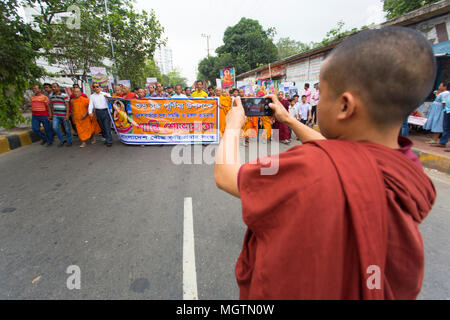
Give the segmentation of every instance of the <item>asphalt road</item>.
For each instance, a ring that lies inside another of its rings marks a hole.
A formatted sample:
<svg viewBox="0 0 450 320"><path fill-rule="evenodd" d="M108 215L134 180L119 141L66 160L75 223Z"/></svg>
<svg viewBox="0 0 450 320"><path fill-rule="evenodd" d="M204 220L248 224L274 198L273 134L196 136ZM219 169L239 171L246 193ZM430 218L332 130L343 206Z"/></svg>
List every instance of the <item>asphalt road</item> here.
<svg viewBox="0 0 450 320"><path fill-rule="evenodd" d="M183 239L184 199L191 197L195 248L196 283L199 299L237 299L239 294L234 275L235 262L240 252L245 231L239 200L227 195L216 188L213 177L213 166L204 164L173 164L171 159L172 147L151 146L143 148L123 145L116 141L112 148L106 148L101 142L83 149L78 148L78 142L71 148L46 147L34 144L0 155L0 299L183 299ZM450 178L435 172L427 171L434 180L438 193L438 200L429 217L421 227L426 249L426 273L420 299L450 299L450 280L448 276L450 261L449 239L450 221ZM80 289L69 290L66 283L71 274L66 273L68 266L77 265L81 272Z"/></svg>

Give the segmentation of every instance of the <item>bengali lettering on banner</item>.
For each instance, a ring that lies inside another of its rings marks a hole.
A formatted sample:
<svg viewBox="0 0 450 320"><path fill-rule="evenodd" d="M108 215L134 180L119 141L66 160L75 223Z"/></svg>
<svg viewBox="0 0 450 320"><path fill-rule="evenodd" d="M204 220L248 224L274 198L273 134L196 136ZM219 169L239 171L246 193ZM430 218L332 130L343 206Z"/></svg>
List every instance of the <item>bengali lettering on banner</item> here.
<svg viewBox="0 0 450 320"><path fill-rule="evenodd" d="M219 132L218 127L219 119L218 98L203 98L175 99L157 98L138 100L133 99L129 100L120 98L110 98L109 96L108 101L109 111L116 131L122 143L129 144L216 144L219 142Z"/></svg>

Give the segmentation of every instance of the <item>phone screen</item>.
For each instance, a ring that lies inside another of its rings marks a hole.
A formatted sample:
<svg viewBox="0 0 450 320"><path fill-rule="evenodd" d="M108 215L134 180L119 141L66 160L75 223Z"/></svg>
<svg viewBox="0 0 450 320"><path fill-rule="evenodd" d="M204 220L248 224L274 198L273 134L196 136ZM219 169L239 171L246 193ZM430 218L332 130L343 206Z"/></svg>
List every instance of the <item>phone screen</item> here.
<svg viewBox="0 0 450 320"><path fill-rule="evenodd" d="M270 103L272 103L272 100L268 98L242 98L241 100L245 111L245 115L249 117L256 117L271 116L273 115L273 111L269 106Z"/></svg>

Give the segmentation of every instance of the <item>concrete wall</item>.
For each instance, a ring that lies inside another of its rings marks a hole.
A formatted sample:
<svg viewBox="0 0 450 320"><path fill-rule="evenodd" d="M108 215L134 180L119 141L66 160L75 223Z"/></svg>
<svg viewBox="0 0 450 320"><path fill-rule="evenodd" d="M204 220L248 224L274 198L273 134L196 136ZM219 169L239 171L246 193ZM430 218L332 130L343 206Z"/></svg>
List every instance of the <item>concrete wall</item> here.
<svg viewBox="0 0 450 320"><path fill-rule="evenodd" d="M438 17L409 26L423 33L427 38L431 44L436 44L444 42L450 40L450 14L446 14L446 15Z"/></svg>

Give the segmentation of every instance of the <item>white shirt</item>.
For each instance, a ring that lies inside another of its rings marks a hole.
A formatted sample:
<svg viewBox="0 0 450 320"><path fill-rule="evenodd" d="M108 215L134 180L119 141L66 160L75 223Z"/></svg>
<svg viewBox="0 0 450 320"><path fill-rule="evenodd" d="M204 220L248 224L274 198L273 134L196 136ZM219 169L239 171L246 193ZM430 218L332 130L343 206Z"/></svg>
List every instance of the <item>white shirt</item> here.
<svg viewBox="0 0 450 320"><path fill-rule="evenodd" d="M110 96L109 94L104 92L100 92L99 94L95 93L91 94L89 104L88 110L89 114L93 113L93 110L96 109L98 110L107 109L108 107L107 101L105 97L109 97Z"/></svg>
<svg viewBox="0 0 450 320"><path fill-rule="evenodd" d="M297 111L300 116L302 120L308 120L309 111L313 108L311 106L309 103L305 103L303 104L302 102L298 102L296 105Z"/></svg>
<svg viewBox="0 0 450 320"><path fill-rule="evenodd" d="M289 107L289 111L290 115L294 117L294 118L298 118L297 117L298 112L296 106L297 104L293 106L291 104Z"/></svg>
<svg viewBox="0 0 450 320"><path fill-rule="evenodd" d="M177 95L178 94L174 94L174 95L170 97L172 98L187 98L187 96L183 94Z"/></svg>

